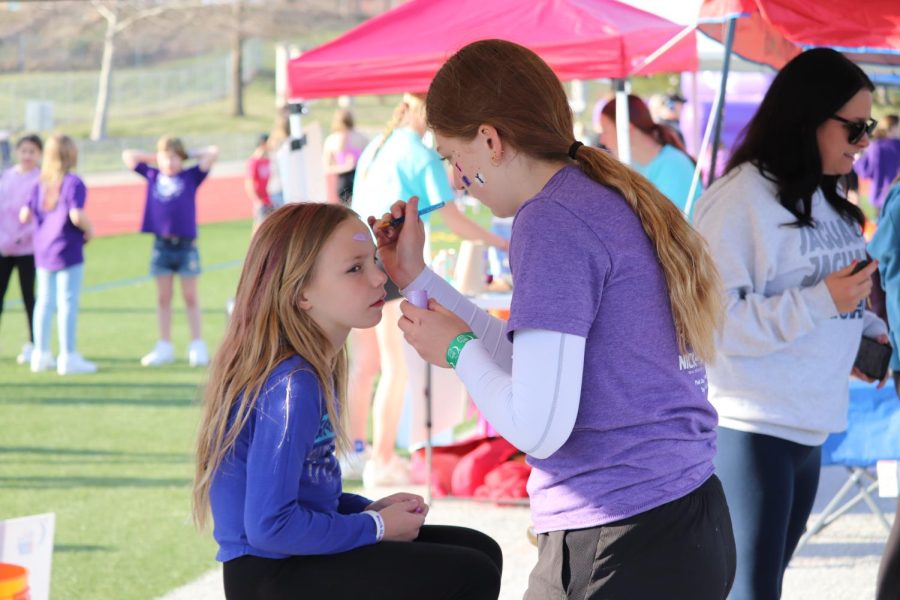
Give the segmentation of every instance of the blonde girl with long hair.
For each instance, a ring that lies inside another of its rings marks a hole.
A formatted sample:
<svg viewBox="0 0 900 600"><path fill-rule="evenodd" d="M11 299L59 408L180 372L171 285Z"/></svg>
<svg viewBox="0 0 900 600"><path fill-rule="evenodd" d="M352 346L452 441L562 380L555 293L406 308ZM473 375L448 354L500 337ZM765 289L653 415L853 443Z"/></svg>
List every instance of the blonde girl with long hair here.
<svg viewBox="0 0 900 600"><path fill-rule="evenodd" d="M96 364L84 359L76 350L77 321L84 268L83 246L93 235L92 225L85 212L86 190L84 182L73 172L77 165L78 151L73 141L65 135L53 135L45 144L39 185L35 186L27 205L20 210L20 222L24 224L34 221L34 250L37 286L34 320L34 349L31 354L30 366L33 373L55 368L60 375L92 373L97 370ZM51 319L55 310L58 316L59 360L54 360L50 347Z"/></svg>
<svg viewBox="0 0 900 600"><path fill-rule="evenodd" d="M478 407L499 433L524 452L533 468L528 485L534 529L538 534L538 561L530 577L526 598L662 598L723 600L734 576L734 545L727 505L713 466L716 443L716 413L707 400L704 362L714 357L714 334L722 319L718 275L704 243L673 204L648 181L602 150L583 146L574 140L572 115L562 85L547 64L527 48L505 41L489 40L470 44L451 57L437 73L427 95L427 112L440 154L452 165L458 187L475 186L479 198L499 217L515 216L509 252L514 282L509 323L490 317L424 266L421 256L423 237L414 202L394 204L390 215L407 219L398 231L371 217L387 272L401 289L425 289L432 300L427 310L403 302L400 326L407 340L429 363L454 368Z"/></svg>
<svg viewBox="0 0 900 600"><path fill-rule="evenodd" d="M372 328L382 319L386 276L375 266L375 249L370 233L354 212L337 204L287 204L264 221L252 240L239 281L234 308L222 345L214 358L203 398L203 413L198 436L194 490L194 518L202 528L212 513L219 560L224 563L224 587L228 599L357 598L361 597L492 599L498 595L502 560L499 547L489 537L469 529L423 525L428 509L420 496L400 492L376 501L342 491L341 474L336 454L346 449L347 336L352 328Z"/></svg>

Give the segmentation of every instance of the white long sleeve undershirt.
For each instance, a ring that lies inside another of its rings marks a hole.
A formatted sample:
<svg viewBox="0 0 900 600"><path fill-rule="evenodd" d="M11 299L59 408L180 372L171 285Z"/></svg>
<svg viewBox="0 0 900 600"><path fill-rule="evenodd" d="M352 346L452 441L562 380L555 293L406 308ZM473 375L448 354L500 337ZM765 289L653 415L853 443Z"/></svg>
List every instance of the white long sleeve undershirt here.
<svg viewBox="0 0 900 600"><path fill-rule="evenodd" d="M540 459L547 458L560 448L571 435L579 408L584 359L585 338L548 330L523 329L516 332L514 344L508 341L506 323L490 316L431 271L426 269L406 289L426 290L431 297L466 321L478 338L465 344L455 370L480 411L501 435L523 452Z"/></svg>

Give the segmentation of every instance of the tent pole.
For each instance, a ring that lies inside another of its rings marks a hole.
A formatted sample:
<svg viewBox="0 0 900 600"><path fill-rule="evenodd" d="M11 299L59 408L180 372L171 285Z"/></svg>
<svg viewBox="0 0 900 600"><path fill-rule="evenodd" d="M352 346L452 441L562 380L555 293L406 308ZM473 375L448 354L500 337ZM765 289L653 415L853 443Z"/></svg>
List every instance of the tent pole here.
<svg viewBox="0 0 900 600"><path fill-rule="evenodd" d="M307 138L302 129L302 115L307 112L305 104L299 101L291 101L288 105L288 114L290 139L285 143L289 143L289 153L284 159L284 164L279 164L282 174L282 182L284 189L284 202L290 202L309 201L306 166L303 149L307 142Z"/></svg>
<svg viewBox="0 0 900 600"><path fill-rule="evenodd" d="M617 155L619 160L626 165L631 165L630 130L630 118L628 106L628 101L629 87L626 79L614 79L613 82L615 90L616 104Z"/></svg>
<svg viewBox="0 0 900 600"><path fill-rule="evenodd" d="M737 17L732 16L729 19L725 45L722 72L722 78L720 88L718 93L719 97L717 103L717 112L715 116L715 126L712 144L709 177L708 175L707 188L713 183L715 176L717 156L720 143L722 123L725 103L726 86L730 67L730 63L734 42Z"/></svg>

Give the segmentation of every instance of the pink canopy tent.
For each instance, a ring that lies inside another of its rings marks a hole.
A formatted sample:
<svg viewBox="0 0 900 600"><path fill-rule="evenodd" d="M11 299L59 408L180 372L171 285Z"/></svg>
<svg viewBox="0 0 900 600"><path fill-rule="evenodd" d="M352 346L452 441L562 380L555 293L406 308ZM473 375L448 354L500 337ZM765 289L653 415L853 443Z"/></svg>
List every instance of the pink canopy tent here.
<svg viewBox="0 0 900 600"><path fill-rule="evenodd" d="M697 64L696 41L692 31L655 15L612 0L412 0L359 26L331 42L312 50L288 63L288 97L294 101L342 95L379 94L426 91L434 74L451 54L466 44L480 39L501 38L527 46L539 54L554 70L561 79L626 78L633 75L694 70Z"/></svg>
<svg viewBox="0 0 900 600"><path fill-rule="evenodd" d="M861 2L849 3L844 0L705 0L700 11L700 30L721 42L727 37L721 24L737 16L733 52L747 59L779 68L805 48L826 46L841 51L856 62L877 64L900 65L900 3L896 0L868 0Z"/></svg>
<svg viewBox="0 0 900 600"><path fill-rule="evenodd" d="M716 105L715 118L710 121L700 152L704 154L708 143L712 145L711 164L715 164L721 125L725 91L731 53L779 69L803 50L814 47L829 47L842 52L856 62L900 67L900 2L896 0L868 0L850 5L844 0L703 0L698 21L701 31L726 45L722 73L722 83ZM686 211L690 209L693 190L699 179L699 167L695 173ZM711 169L710 183L715 175Z"/></svg>

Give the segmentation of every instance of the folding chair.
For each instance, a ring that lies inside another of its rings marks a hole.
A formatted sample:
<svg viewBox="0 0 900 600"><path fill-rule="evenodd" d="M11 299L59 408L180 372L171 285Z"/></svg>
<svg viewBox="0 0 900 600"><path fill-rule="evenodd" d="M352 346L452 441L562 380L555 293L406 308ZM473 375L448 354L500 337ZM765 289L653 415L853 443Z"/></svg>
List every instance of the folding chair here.
<svg viewBox="0 0 900 600"><path fill-rule="evenodd" d="M853 380L850 385L850 391L847 428L844 432L830 435L822 448L822 466L839 465L845 467L848 473L848 479L805 533L798 544L796 551L800 550L812 537L861 502L865 503L886 529L890 532L890 524L871 494L878 488L877 477L872 470L878 460L900 460L900 403L891 382L879 391L875 385Z"/></svg>

